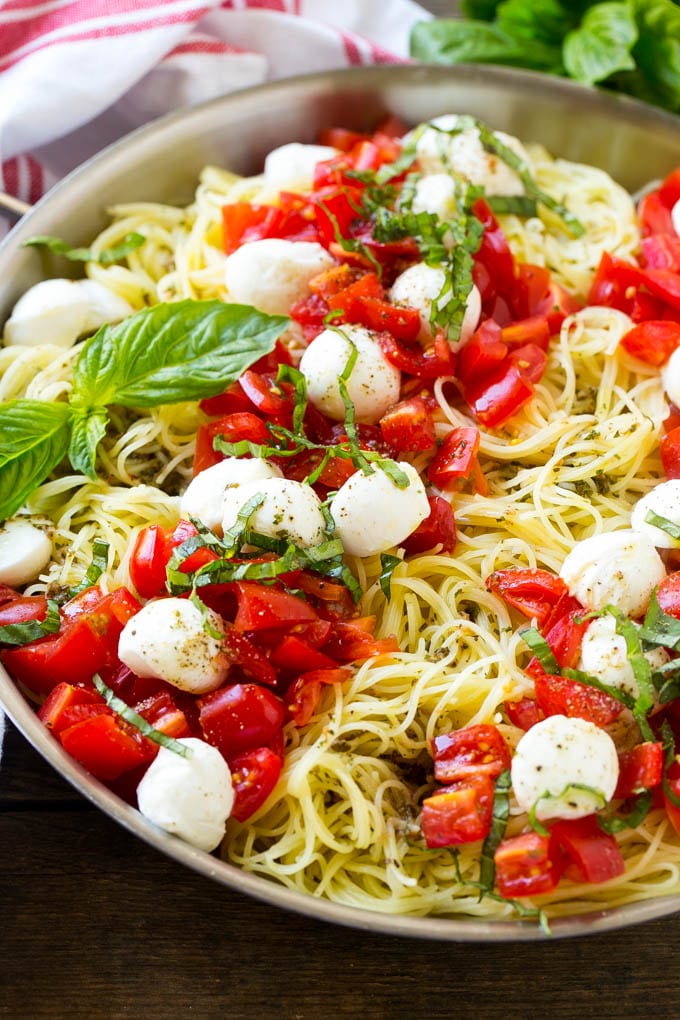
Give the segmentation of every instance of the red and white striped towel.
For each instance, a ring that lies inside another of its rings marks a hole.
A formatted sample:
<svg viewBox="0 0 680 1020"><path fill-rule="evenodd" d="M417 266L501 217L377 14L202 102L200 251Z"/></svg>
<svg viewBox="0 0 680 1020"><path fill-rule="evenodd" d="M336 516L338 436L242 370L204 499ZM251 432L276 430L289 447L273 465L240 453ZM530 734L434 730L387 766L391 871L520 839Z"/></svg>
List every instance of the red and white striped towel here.
<svg viewBox="0 0 680 1020"><path fill-rule="evenodd" d="M407 58L409 31L415 22L432 16L409 0L261 0L0 0L0 189L32 203L62 175L96 151L137 126L164 113L237 89L291 74L359 64L397 62Z"/></svg>

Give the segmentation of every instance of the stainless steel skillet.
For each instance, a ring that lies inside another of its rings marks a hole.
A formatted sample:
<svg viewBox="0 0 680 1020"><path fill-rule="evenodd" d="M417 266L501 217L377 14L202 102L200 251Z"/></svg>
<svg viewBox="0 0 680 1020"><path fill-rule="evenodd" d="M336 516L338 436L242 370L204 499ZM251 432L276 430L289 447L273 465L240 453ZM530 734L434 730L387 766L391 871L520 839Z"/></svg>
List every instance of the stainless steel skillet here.
<svg viewBox="0 0 680 1020"><path fill-rule="evenodd" d="M268 150L287 141L313 141L321 128L333 125L370 130L388 112L412 124L446 112L468 112L527 141L539 141L555 154L602 167L632 191L680 164L680 119L620 96L611 96L567 82L517 70L477 65L452 69L404 65L335 71L295 78L233 94L161 119L111 146L72 173L19 222L0 246L0 322L4 321L18 297L49 270L34 251L21 246L30 235L55 234L74 244L87 243L106 223L105 207L118 202L143 200L186 203L190 198L200 169L210 162L244 173L257 172ZM456 941L532 940L545 937L537 927L523 922L492 922L466 917L395 916L347 907L287 890L263 878L243 872L159 831L71 760L38 721L27 702L0 667L0 704L36 750L84 795L137 836L188 867L220 883L283 908L339 924L396 935ZM554 921L553 938L608 930L660 917L680 909L680 895Z"/></svg>

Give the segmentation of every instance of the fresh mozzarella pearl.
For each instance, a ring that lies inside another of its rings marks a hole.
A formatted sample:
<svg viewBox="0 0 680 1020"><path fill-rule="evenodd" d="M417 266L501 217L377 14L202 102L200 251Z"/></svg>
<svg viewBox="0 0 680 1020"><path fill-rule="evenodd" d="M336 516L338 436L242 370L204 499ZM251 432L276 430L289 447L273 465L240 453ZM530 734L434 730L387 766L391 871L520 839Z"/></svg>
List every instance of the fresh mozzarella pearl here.
<svg viewBox="0 0 680 1020"><path fill-rule="evenodd" d="M266 313L287 315L293 304L307 296L309 279L336 264L328 252L318 243L271 238L254 241L244 244L226 258L225 281L231 301L253 306Z"/></svg>
<svg viewBox="0 0 680 1020"><path fill-rule="evenodd" d="M417 214L424 212L436 215L439 220L447 221L456 215L456 187L454 179L448 173L433 173L424 175L417 180L412 199L412 211Z"/></svg>
<svg viewBox="0 0 680 1020"><path fill-rule="evenodd" d="M433 340L433 333L430 319L434 301L438 309L445 306L452 296L452 289L450 284L445 288L447 277L443 269L419 263L408 268L395 279L390 291L390 299L393 303L418 309L420 313L421 325L418 339L425 342ZM461 336L457 346L462 346L470 337L477 326L481 312L481 296L474 283L466 301L466 307L461 330Z"/></svg>
<svg viewBox="0 0 680 1020"><path fill-rule="evenodd" d="M671 218L672 224L676 234L680 237L680 199L676 201L671 210Z"/></svg>
<svg viewBox="0 0 680 1020"><path fill-rule="evenodd" d="M401 462L397 465L408 476L408 487L400 489L381 468L376 467L369 476L358 470L343 484L331 503L331 513L336 526L336 533L347 553L359 556L367 556L382 552L404 541L431 512L424 485L415 469L409 463Z"/></svg>
<svg viewBox="0 0 680 1020"><path fill-rule="evenodd" d="M625 638L616 632L616 620L612 615L608 615L592 620L583 636L578 669L594 676L609 686L614 687L637 698L640 692L628 654ZM668 661L668 655L663 648L655 648L643 653L653 669L658 668Z"/></svg>
<svg viewBox="0 0 680 1020"><path fill-rule="evenodd" d="M663 386L666 393L669 398L676 406L680 406L680 346L673 351L673 352L661 371L661 377Z"/></svg>
<svg viewBox="0 0 680 1020"><path fill-rule="evenodd" d="M236 523L240 511L251 498L259 494L264 495L264 501L256 510L252 519L252 530L276 538L287 538L300 547L310 547L320 544L324 538L325 524L319 498L310 486L300 482L283 478L270 478L259 481L251 481L226 490L223 503L223 527L225 532Z"/></svg>
<svg viewBox="0 0 680 1020"><path fill-rule="evenodd" d="M276 148L265 157L264 174L266 185L279 189L294 186L303 189L308 189L312 187L315 166L318 162L328 160L337 155L338 150L329 146L297 143L293 142Z"/></svg>
<svg viewBox="0 0 680 1020"><path fill-rule="evenodd" d="M197 738L181 738L179 742L190 750L191 756L186 758L165 747L161 748L137 787L137 799L140 812L158 827L207 852L214 850L224 837L228 818L233 808L234 794L230 769L222 755L215 747Z"/></svg>
<svg viewBox="0 0 680 1020"><path fill-rule="evenodd" d="M52 555L52 543L45 533L26 521L18 519L10 519L0 526L0 582L15 588L35 580L50 560Z"/></svg>
<svg viewBox="0 0 680 1020"><path fill-rule="evenodd" d="M338 385L338 377L343 373L354 347L357 352L357 358L347 383L347 390L354 406L357 421L376 423L389 407L400 399L401 372L387 361L374 333L360 326L344 325L340 327L325 330L316 337L302 355L299 368L306 380L308 396L314 406L333 419L343 421L345 417L345 408Z"/></svg>
<svg viewBox="0 0 680 1020"><path fill-rule="evenodd" d="M563 562L560 575L566 583L570 592L587 610L600 610L611 604L617 607L625 615L635 618L643 615L647 608L652 591L666 575L664 565L653 543L647 536L631 530L624 530L593 536L578 543Z"/></svg>
<svg viewBox="0 0 680 1020"><path fill-rule="evenodd" d="M163 598L148 603L126 623L119 637L118 653L120 660L138 676L159 678L180 689L193 693L204 693L218 688L226 679L230 665L222 638L215 637L211 631L224 635L225 627L220 617L208 608L203 615L200 608L187 599Z"/></svg>
<svg viewBox="0 0 680 1020"><path fill-rule="evenodd" d="M451 114L434 118L430 123L435 127L426 127L417 140L416 149L419 163L425 174L451 171L465 178L473 184L483 187L487 194L519 195L524 193L524 188L518 176L497 155L484 151L477 128L469 128L453 136L446 133L456 127L459 121L459 115ZM529 156L519 140L498 130L495 135L529 165ZM405 139L407 143L414 136L410 133Z"/></svg>
<svg viewBox="0 0 680 1020"><path fill-rule="evenodd" d="M29 289L17 302L4 330L4 342L7 346L51 344L67 348L72 346L79 337L93 332L106 323L117 322L132 314L133 310L129 304L97 281L91 280L74 281L63 279L52 279L41 282Z"/></svg>
<svg viewBox="0 0 680 1020"><path fill-rule="evenodd" d="M612 798L617 784L619 769L616 747L610 736L602 729L584 719L553 715L533 725L519 741L511 767L512 784L517 801L522 810L529 811L536 805L535 814L539 819L554 818L580 818L592 813ZM593 790L575 789L576 785L588 787Z"/></svg>
<svg viewBox="0 0 680 1020"><path fill-rule="evenodd" d="M650 538L657 548L676 548L680 543L661 528L645 521L646 514L650 511L680 527L680 479L671 479L656 486L637 502L631 513L631 528L635 531L646 535Z"/></svg>
<svg viewBox="0 0 680 1020"><path fill-rule="evenodd" d="M180 500L180 511L183 517L196 517L211 530L221 527L223 515L223 503L225 491L234 487L238 488L245 483L275 477L281 477L281 470L263 459L230 457L201 471L190 483Z"/></svg>

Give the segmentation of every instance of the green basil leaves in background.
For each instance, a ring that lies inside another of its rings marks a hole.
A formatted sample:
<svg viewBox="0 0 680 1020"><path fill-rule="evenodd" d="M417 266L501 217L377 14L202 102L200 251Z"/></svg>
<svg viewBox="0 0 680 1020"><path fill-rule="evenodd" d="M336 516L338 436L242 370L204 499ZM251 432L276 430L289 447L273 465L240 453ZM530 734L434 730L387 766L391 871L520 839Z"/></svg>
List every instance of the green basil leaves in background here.
<svg viewBox="0 0 680 1020"><path fill-rule="evenodd" d="M211 396L221 392L262 356L270 352L290 320L282 316L269 316L248 306L212 301L187 300L144 309L115 326L104 326L84 343L74 366L73 387L69 403L52 403L30 400L12 400L0 406L0 434L4 437L0 454L0 521L12 515L68 454L73 468L94 479L97 448L105 433L108 421L107 405L114 404L135 408L146 408Z"/></svg>
<svg viewBox="0 0 680 1020"><path fill-rule="evenodd" d="M526 68L569 77L587 84L598 84L636 97L674 112L680 112L680 0L609 0L592 3L579 0L463 0L461 7L466 17L462 19L437 19L416 24L411 35L411 55L420 61L443 64L470 62L494 63Z"/></svg>

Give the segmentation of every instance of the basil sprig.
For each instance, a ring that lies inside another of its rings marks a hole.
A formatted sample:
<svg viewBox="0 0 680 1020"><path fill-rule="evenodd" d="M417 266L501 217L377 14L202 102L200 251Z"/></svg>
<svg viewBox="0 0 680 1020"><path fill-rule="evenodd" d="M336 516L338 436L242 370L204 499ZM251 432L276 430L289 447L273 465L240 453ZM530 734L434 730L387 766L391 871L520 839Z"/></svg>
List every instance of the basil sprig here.
<svg viewBox="0 0 680 1020"><path fill-rule="evenodd" d="M61 239L51 235L39 235L28 238L23 244L27 247L45 247L53 254L60 255L71 261L80 262L93 262L106 266L116 263L142 246L147 238L136 232L130 232L124 236L123 240L117 245L95 252L92 248L80 247L73 247Z"/></svg>
<svg viewBox="0 0 680 1020"><path fill-rule="evenodd" d="M106 685L99 674L95 673L93 677L93 683L98 692L103 696L106 704L119 716L153 742L170 750L184 758L190 759L192 755L192 750L177 740L154 728L146 719L131 708Z"/></svg>
<svg viewBox="0 0 680 1020"><path fill-rule="evenodd" d="M8 624L0 626L0 644L12 646L23 646L51 634L57 633L61 624L58 603L50 598L47 602L47 613L43 620L30 620L22 623Z"/></svg>
<svg viewBox="0 0 680 1020"><path fill-rule="evenodd" d="M72 392L68 403L50 403L31 400L12 400L0 406L0 434L3 438L0 454L0 521L10 516L68 455L74 468L94 480L97 447L105 432L108 420L107 405L114 404L131 408L147 408L217 395L263 355L269 353L288 322L286 317L266 315L248 306L212 301L185 300L146 308L115 326L105 325L84 343L74 364Z"/></svg>

